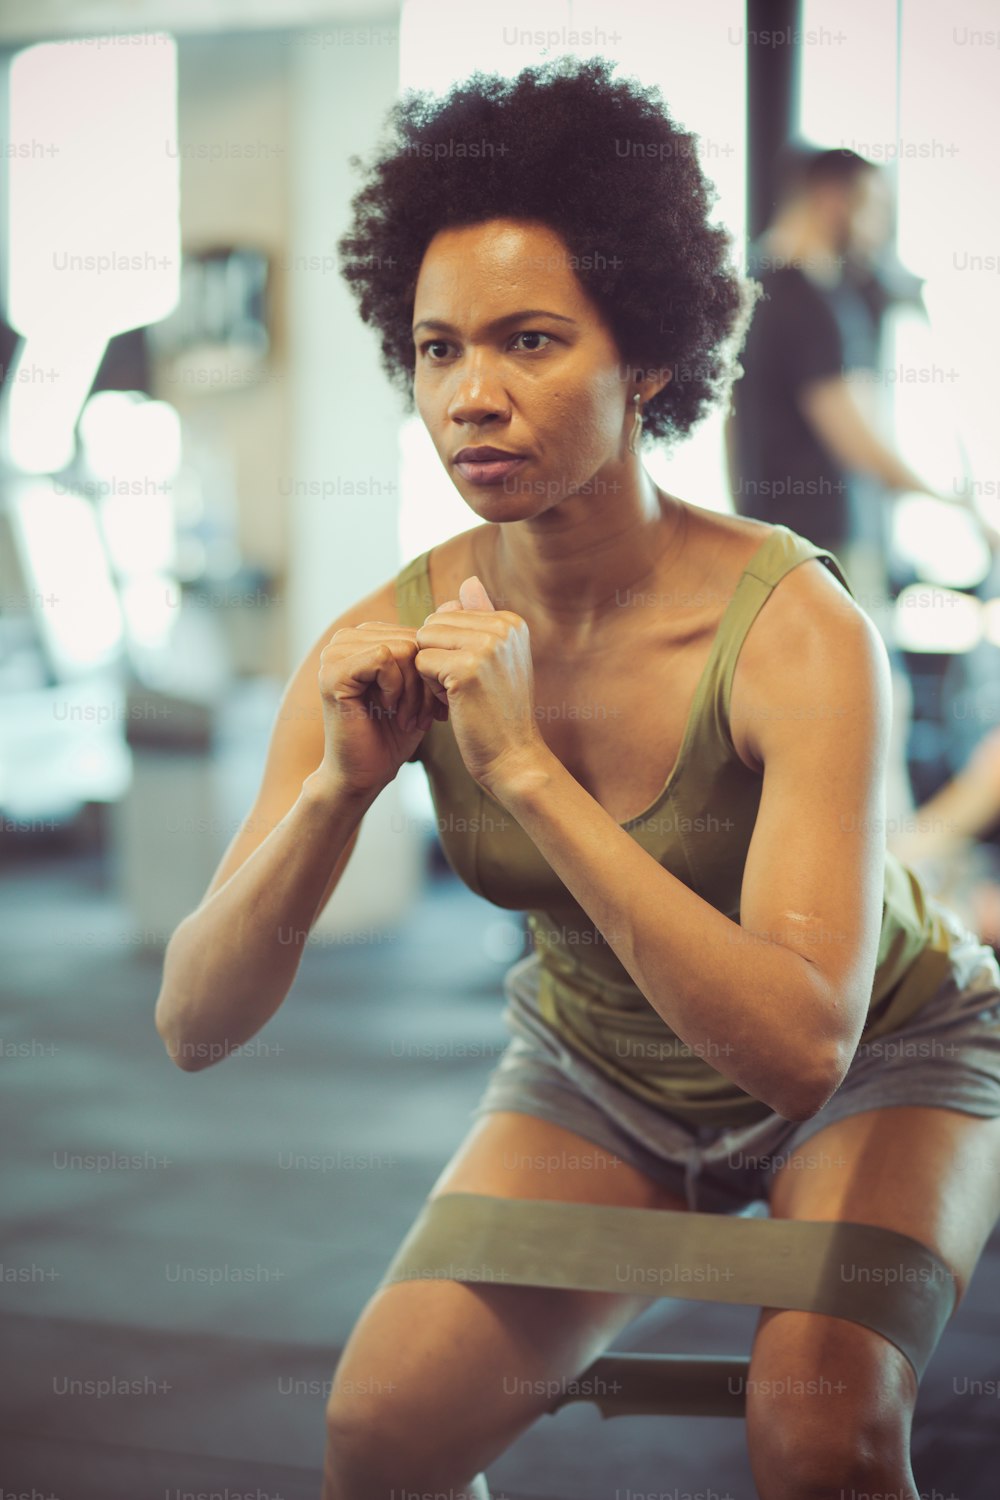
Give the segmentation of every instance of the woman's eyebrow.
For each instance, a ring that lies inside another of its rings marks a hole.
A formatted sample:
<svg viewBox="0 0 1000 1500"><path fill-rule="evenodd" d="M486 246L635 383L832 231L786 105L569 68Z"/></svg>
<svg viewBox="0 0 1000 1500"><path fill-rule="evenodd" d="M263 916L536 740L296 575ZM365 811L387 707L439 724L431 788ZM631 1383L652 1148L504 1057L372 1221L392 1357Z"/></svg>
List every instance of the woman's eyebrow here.
<svg viewBox="0 0 1000 1500"><path fill-rule="evenodd" d="M544 309L527 309L502 316L485 325L485 331L490 332L500 328L507 324L529 317L546 317L575 325L576 320ZM452 325L440 319L422 319L413 326L412 333L416 334L420 328L428 328L453 333L459 331Z"/></svg>

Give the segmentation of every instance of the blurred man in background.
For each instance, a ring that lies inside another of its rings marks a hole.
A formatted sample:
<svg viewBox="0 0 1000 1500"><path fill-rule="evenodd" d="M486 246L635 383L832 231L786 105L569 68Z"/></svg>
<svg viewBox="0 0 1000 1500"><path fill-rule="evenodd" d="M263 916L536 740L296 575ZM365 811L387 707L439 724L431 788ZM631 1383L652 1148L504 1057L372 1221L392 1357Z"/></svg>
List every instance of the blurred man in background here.
<svg viewBox="0 0 1000 1500"><path fill-rule="evenodd" d="M742 358L744 376L734 385L732 409L727 425L727 460L736 514L787 525L811 541L836 553L852 578L853 544L867 534L879 552L888 516L880 514L867 529L862 523L863 508L886 512L884 501L902 491L920 491L943 499L878 435L874 384L880 373L882 320L886 308L899 300L920 304L920 281L894 259L890 247L893 210L884 171L847 148L796 154L786 166L777 215L748 255L748 273L761 282L764 294L755 309Z"/></svg>

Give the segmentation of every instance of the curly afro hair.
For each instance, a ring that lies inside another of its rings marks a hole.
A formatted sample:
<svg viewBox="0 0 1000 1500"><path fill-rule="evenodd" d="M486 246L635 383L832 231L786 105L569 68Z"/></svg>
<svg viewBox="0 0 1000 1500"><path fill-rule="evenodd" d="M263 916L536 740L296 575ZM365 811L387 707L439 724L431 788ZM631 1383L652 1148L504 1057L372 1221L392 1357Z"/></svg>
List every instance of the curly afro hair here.
<svg viewBox="0 0 1000 1500"><path fill-rule="evenodd" d="M688 432L739 376L738 355L759 286L733 269L729 234L707 220L716 195L697 163L696 137L673 124L658 90L634 80L614 80L609 59L564 57L524 69L512 80L476 71L442 98L409 89L387 113L384 138L368 168L356 154L349 161L368 176L352 200L353 223L337 244L340 271L358 301L361 319L380 331L382 367L414 411L412 316L416 283L425 250L438 230L502 217L540 221L562 236L578 279L603 313L629 370L672 369L672 379L644 408L644 432L667 443Z"/></svg>

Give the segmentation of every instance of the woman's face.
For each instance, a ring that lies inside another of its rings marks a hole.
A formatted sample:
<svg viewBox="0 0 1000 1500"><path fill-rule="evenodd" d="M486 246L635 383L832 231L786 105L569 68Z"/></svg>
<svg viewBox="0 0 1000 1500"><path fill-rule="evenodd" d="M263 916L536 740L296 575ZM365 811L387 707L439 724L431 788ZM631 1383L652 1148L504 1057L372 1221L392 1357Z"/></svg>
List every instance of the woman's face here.
<svg viewBox="0 0 1000 1500"><path fill-rule="evenodd" d="M632 425L631 392L636 389L603 316L577 279L567 247L557 232L535 221L500 219L440 231L427 246L414 295L415 403L445 467L468 505L487 521L537 516L598 477L588 493L598 493L622 474L626 441ZM465 447L491 446L526 456L521 463L489 484L459 471L454 458Z"/></svg>

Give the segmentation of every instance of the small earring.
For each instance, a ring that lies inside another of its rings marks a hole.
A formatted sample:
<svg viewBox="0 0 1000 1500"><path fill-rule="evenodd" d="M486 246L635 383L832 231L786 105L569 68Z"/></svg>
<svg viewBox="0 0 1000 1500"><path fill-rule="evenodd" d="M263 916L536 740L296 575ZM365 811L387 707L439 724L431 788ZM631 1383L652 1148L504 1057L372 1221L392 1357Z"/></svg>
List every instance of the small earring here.
<svg viewBox="0 0 1000 1500"><path fill-rule="evenodd" d="M637 391L632 398L635 410L635 418L628 445L628 451L634 454L638 452L638 443L642 428L641 394Z"/></svg>

